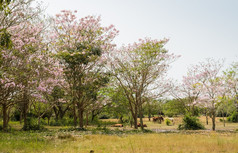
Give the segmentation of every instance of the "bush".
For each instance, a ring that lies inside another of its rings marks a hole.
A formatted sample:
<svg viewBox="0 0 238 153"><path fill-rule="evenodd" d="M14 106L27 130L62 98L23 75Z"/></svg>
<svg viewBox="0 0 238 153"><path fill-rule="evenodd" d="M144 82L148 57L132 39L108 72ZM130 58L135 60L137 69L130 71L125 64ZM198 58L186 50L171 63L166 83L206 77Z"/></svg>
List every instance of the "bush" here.
<svg viewBox="0 0 238 153"><path fill-rule="evenodd" d="M64 134L65 133L61 134L58 135L58 139L73 139L73 136L70 134L68 133Z"/></svg>
<svg viewBox="0 0 238 153"><path fill-rule="evenodd" d="M185 115L183 119L183 123L178 126L178 130L194 130L205 129L205 128L199 121L199 119L193 116Z"/></svg>
<svg viewBox="0 0 238 153"><path fill-rule="evenodd" d="M57 120L59 121L53 120L50 121L50 126L70 126L74 125L74 120L71 118L64 118L61 120Z"/></svg>
<svg viewBox="0 0 238 153"><path fill-rule="evenodd" d="M172 122L170 121L172 120L166 119L165 122L167 126L170 126Z"/></svg>
<svg viewBox="0 0 238 153"><path fill-rule="evenodd" d="M38 125L37 119L29 117L27 119L27 125L23 127L23 130L27 131L30 130L43 130L46 129L42 126L44 125Z"/></svg>
<svg viewBox="0 0 238 153"><path fill-rule="evenodd" d="M234 111L227 119L227 121L232 122L238 122L238 112Z"/></svg>

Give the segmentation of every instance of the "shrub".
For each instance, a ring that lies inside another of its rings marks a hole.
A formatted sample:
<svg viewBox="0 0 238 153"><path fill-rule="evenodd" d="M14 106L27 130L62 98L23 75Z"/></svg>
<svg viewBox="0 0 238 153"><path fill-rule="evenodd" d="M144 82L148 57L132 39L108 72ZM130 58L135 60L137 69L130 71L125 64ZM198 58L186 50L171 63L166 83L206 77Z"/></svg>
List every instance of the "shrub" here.
<svg viewBox="0 0 238 153"><path fill-rule="evenodd" d="M227 121L232 122L238 122L238 112L234 111L227 119Z"/></svg>
<svg viewBox="0 0 238 153"><path fill-rule="evenodd" d="M27 119L27 124L24 128L23 126L23 130L27 131L30 130L44 130L45 129L42 125L38 125L37 119L29 117Z"/></svg>
<svg viewBox="0 0 238 153"><path fill-rule="evenodd" d="M183 119L183 123L178 126L178 129L181 130L194 130L205 129L205 128L199 121L199 119L193 116L185 115Z"/></svg>
<svg viewBox="0 0 238 153"><path fill-rule="evenodd" d="M57 120L59 121L53 120L50 121L50 126L69 126L74 125L74 122L72 118L64 118L61 120Z"/></svg>
<svg viewBox="0 0 238 153"><path fill-rule="evenodd" d="M51 121L50 122L50 126L61 126L62 125L61 121L57 121L53 120Z"/></svg>
<svg viewBox="0 0 238 153"><path fill-rule="evenodd" d="M57 138L62 139L66 139L74 137L70 134L61 134L57 136L59 137Z"/></svg>
<svg viewBox="0 0 238 153"><path fill-rule="evenodd" d="M58 139L63 139L74 140L72 141L76 140L75 137L74 138L71 134L67 133L62 133L58 135Z"/></svg>
<svg viewBox="0 0 238 153"><path fill-rule="evenodd" d="M166 119L165 122L167 126L170 126L172 122L170 121L172 120Z"/></svg>
<svg viewBox="0 0 238 153"><path fill-rule="evenodd" d="M109 129L104 126L102 129L102 134L113 134L115 132Z"/></svg>

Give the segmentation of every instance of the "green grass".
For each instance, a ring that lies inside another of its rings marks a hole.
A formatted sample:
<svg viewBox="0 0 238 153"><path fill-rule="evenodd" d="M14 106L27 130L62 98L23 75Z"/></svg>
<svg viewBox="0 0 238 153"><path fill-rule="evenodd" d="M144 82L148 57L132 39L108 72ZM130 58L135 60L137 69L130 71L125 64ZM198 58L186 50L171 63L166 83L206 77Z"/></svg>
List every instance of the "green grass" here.
<svg viewBox="0 0 238 153"><path fill-rule="evenodd" d="M123 135L87 134L79 131L61 132L52 131L42 132L30 132L16 131L11 133L0 133L0 152L18 152L22 153L37 152L58 152L78 152L87 153L91 150L94 150L96 152L106 152L104 153L113 152L127 153L134 152L139 153L152 152L198 152L237 152L238 148L238 137L237 133L219 133L215 132L195 133L162 133L158 134L154 133L150 134L127 134Z"/></svg>
<svg viewBox="0 0 238 153"><path fill-rule="evenodd" d="M17 122L10 122L11 129L9 133L0 132L0 153L25 153L36 152L34 153L42 152L59 153L63 152L72 153L76 152L87 153L94 149L95 153L102 152L109 153L107 152L134 153L142 153L149 152L153 153L162 152L212 152L232 152L237 153L238 149L238 123L227 123L225 128L217 117L217 131L215 132L211 131L211 121L209 125L205 125L205 118L201 116L200 120L205 126L207 130L195 131L182 131L162 133L151 133L149 129L175 130L182 121L182 117L174 118L175 122L171 126L167 126L164 122L161 124L150 122L146 118L144 120L148 127L145 129L148 129L147 133L144 133L139 130L134 130L129 126L117 128L111 127L109 123L114 123L118 121L114 119L104 120L102 121L109 121L101 127L92 126L88 126L87 130L76 130L70 126L45 126L48 130L43 132L35 131L20 131L22 126Z"/></svg>

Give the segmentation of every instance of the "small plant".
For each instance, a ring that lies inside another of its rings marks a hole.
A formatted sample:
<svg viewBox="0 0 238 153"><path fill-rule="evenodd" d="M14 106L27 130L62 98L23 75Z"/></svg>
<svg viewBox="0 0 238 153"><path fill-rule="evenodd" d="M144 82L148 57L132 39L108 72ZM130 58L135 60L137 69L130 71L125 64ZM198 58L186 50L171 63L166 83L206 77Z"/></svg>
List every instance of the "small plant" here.
<svg viewBox="0 0 238 153"><path fill-rule="evenodd" d="M60 134L58 135L58 139L70 139L74 140L74 137L70 134L66 133L64 134Z"/></svg>
<svg viewBox="0 0 238 153"><path fill-rule="evenodd" d="M173 125L172 124L171 120L167 119L166 118L165 122L167 126Z"/></svg>
<svg viewBox="0 0 238 153"><path fill-rule="evenodd" d="M234 111L227 119L227 121L232 122L238 122L238 112Z"/></svg>
<svg viewBox="0 0 238 153"><path fill-rule="evenodd" d="M37 120L33 118L29 117L27 119L27 124L26 124L24 128L23 126L23 130L27 131L32 130L46 130L43 125L38 125Z"/></svg>
<svg viewBox="0 0 238 153"><path fill-rule="evenodd" d="M199 119L193 116L185 115L183 119L183 123L178 126L178 130L194 130L205 129L205 128L199 121Z"/></svg>
<svg viewBox="0 0 238 153"><path fill-rule="evenodd" d="M109 129L104 126L102 129L102 134L113 134L113 131Z"/></svg>

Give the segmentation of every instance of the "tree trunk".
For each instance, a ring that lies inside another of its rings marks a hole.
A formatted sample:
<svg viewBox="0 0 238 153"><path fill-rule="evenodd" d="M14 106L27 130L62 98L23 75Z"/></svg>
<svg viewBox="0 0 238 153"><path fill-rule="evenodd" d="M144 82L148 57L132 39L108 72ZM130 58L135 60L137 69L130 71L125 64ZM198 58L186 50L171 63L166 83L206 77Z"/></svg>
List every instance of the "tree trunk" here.
<svg viewBox="0 0 238 153"><path fill-rule="evenodd" d="M55 117L57 123L58 119L58 114L59 114L56 107L54 105L53 109L55 113L55 114L56 119Z"/></svg>
<svg viewBox="0 0 238 153"><path fill-rule="evenodd" d="M64 113L64 111L60 111L59 115L61 120L62 120L65 115L66 110Z"/></svg>
<svg viewBox="0 0 238 153"><path fill-rule="evenodd" d="M138 129L137 120L137 113L135 113L133 117L134 121L134 128L137 129Z"/></svg>
<svg viewBox="0 0 238 153"><path fill-rule="evenodd" d="M2 104L3 120L3 131L7 131L8 124L7 119L8 118L7 113L7 105L6 104Z"/></svg>
<svg viewBox="0 0 238 153"><path fill-rule="evenodd" d="M222 111L223 117L223 124L225 128L225 120L224 115L224 111Z"/></svg>
<svg viewBox="0 0 238 153"><path fill-rule="evenodd" d="M24 97L23 101L24 99L23 106L23 117L24 121L23 130L27 130L28 122L27 117L27 113L29 101L25 95Z"/></svg>
<svg viewBox="0 0 238 153"><path fill-rule="evenodd" d="M94 114L95 110L92 111L91 122L93 122L95 117L96 117L96 114Z"/></svg>
<svg viewBox="0 0 238 153"><path fill-rule="evenodd" d="M9 108L7 108L8 112L7 110L7 126L10 120L10 115L11 109Z"/></svg>
<svg viewBox="0 0 238 153"><path fill-rule="evenodd" d="M144 126L143 121L143 113L142 106L139 106L139 111L140 121L140 125L142 132L144 129L144 127L143 124Z"/></svg>
<svg viewBox="0 0 238 153"><path fill-rule="evenodd" d="M141 105L139 111L140 119L140 123L142 132L144 130L143 121L143 114L141 106L142 107Z"/></svg>
<svg viewBox="0 0 238 153"><path fill-rule="evenodd" d="M151 109L149 107L148 116L150 122L151 120Z"/></svg>
<svg viewBox="0 0 238 153"><path fill-rule="evenodd" d="M27 125L28 123L27 118L27 114L26 105L24 103L23 110L23 119L24 121L23 130L27 130Z"/></svg>
<svg viewBox="0 0 238 153"><path fill-rule="evenodd" d="M73 102L73 106L74 120L74 127L77 127L77 119L76 108L75 104L76 106L75 102Z"/></svg>
<svg viewBox="0 0 238 153"><path fill-rule="evenodd" d="M133 116L132 119L130 115L129 114L130 117L129 118L131 127L132 129L133 123Z"/></svg>
<svg viewBox="0 0 238 153"><path fill-rule="evenodd" d="M208 124L208 114L206 108L205 110L206 122L207 126Z"/></svg>
<svg viewBox="0 0 238 153"><path fill-rule="evenodd" d="M86 127L87 129L88 121L88 112L86 112Z"/></svg>
<svg viewBox="0 0 238 153"><path fill-rule="evenodd" d="M79 127L82 128L83 128L83 111L80 107L78 110L78 113L79 117L78 115L79 119Z"/></svg>
<svg viewBox="0 0 238 153"><path fill-rule="evenodd" d="M215 117L216 119L215 111L213 111L212 114L212 130L215 131Z"/></svg>
<svg viewBox="0 0 238 153"><path fill-rule="evenodd" d="M208 117L206 113L206 123L208 126Z"/></svg>

